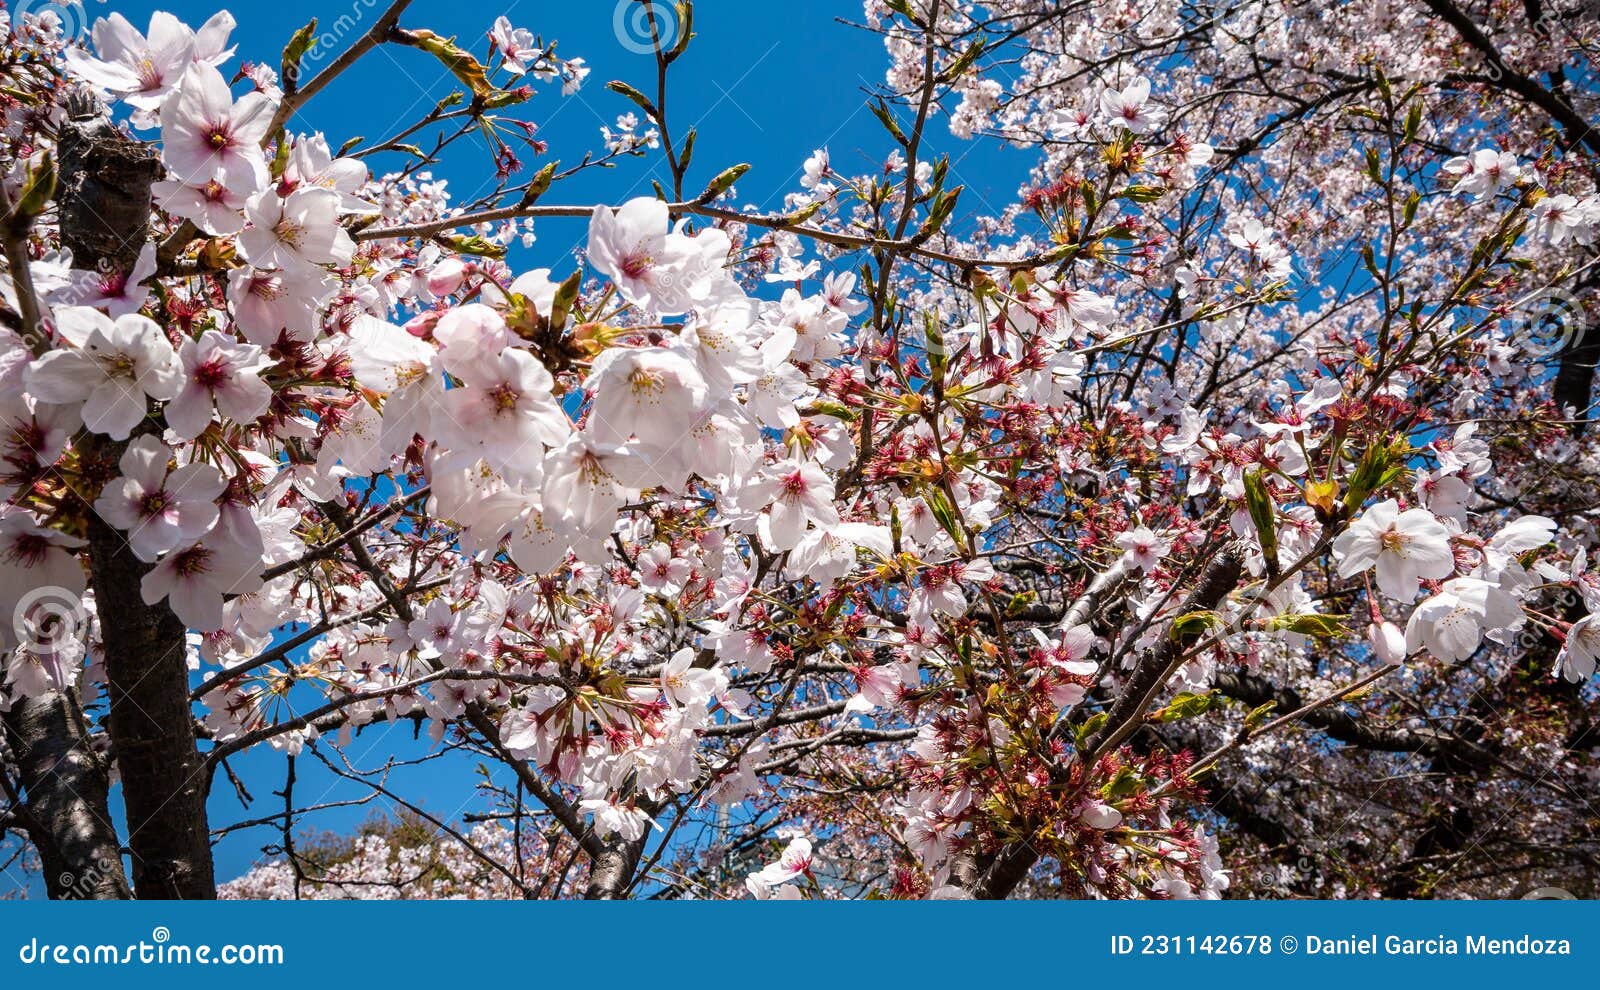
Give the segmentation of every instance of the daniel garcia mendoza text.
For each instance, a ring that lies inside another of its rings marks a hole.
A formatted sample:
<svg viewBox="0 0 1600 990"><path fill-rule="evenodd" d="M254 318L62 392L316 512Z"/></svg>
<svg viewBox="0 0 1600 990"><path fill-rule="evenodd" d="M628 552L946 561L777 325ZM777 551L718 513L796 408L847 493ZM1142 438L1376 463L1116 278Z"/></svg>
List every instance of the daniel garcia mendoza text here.
<svg viewBox="0 0 1600 990"><path fill-rule="evenodd" d="M1303 953L1309 955L1498 955L1509 956L1552 955L1572 955L1571 945L1567 939L1543 938L1525 934L1513 937L1494 937L1474 934L1459 938L1442 935L1418 938L1395 935L1380 936L1373 934L1364 936L1354 935L1336 938L1308 935L1303 939Z"/></svg>

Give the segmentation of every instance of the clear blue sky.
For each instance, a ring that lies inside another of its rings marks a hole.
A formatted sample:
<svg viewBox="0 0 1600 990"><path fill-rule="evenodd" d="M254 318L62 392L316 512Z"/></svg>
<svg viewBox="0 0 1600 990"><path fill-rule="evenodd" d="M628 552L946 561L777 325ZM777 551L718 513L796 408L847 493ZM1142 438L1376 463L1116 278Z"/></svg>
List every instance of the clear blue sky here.
<svg viewBox="0 0 1600 990"><path fill-rule="evenodd" d="M700 132L688 183L691 194L725 166L748 161L754 168L738 185L739 202L777 210L785 193L796 188L802 163L814 148L826 146L840 171L868 171L883 160L892 144L865 107L867 93L882 82L886 59L879 37L837 21L860 21L861 6L853 0L807 0L785 3L744 0L699 0L690 53L674 66L669 100L675 139L691 124ZM489 25L503 12L517 26L557 41L564 57L582 56L593 70L582 92L568 98L548 84L516 113L538 125L551 150L545 160L528 160L528 174L552 157L574 165L586 149L601 150L599 129L633 106L604 85L620 78L654 95L654 58L625 49L615 38L613 0L489 3L417 0L400 23L452 36L481 57ZM425 53L388 46L371 53L302 112L296 129L321 129L335 148L354 134L380 140L415 119L451 90L454 80ZM226 5L237 19L237 59L277 64L288 36L315 15L326 32L344 17L358 22L352 38L388 5L384 0L280 0ZM928 133L931 150L951 154L955 183L967 184L966 204L1000 203L1013 195L1027 167L1025 155L984 142L957 142L938 121ZM443 819L484 808L470 763L452 759L394 772L388 786ZM265 748L232 761L256 799L246 811L223 775L214 785L210 811L212 828L281 810L283 757ZM665 175L656 155L625 161L614 171L595 170L555 189L547 202L616 202L650 192L649 179ZM517 268L571 269L570 252L587 234L582 221L541 221L538 244L510 259ZM427 738L414 742L409 728L376 726L347 751L353 762L367 770L389 759L411 760L427 751ZM461 198L485 189L494 172L481 142L458 145L455 156L435 170ZM142 31L153 9L169 10L196 27L221 5L185 0L162 3L85 1L90 19L118 10ZM218 880L235 878L257 860L263 843L276 841L275 829L258 828L232 834L217 847ZM364 789L340 782L307 757L300 761L297 804L361 797ZM329 810L303 824L345 832L384 806L382 801L360 808Z"/></svg>

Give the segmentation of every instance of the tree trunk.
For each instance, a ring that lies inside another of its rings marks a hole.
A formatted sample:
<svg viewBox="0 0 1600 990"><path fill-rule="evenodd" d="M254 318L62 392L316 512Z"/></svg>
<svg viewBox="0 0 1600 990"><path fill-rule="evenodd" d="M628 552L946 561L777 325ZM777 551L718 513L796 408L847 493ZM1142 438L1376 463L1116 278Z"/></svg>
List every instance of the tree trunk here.
<svg viewBox="0 0 1600 990"><path fill-rule="evenodd" d="M108 809L108 774L101 760L91 751L86 727L76 692L50 692L37 697L18 700L4 717L5 738L20 772L25 802L17 811L41 859L49 897L53 899L126 899L131 896L123 867L118 839Z"/></svg>
<svg viewBox="0 0 1600 990"><path fill-rule="evenodd" d="M620 899L631 882L645 845L645 839L626 840L619 837L606 842L604 851L591 864L590 880L585 892L585 899Z"/></svg>
<svg viewBox="0 0 1600 990"><path fill-rule="evenodd" d="M1560 413L1564 415L1567 408L1572 408L1575 422L1568 428L1573 435L1581 435L1586 429L1592 398L1593 381L1597 363L1600 363L1600 328L1586 324L1560 355L1557 373L1552 383L1552 397Z"/></svg>
<svg viewBox="0 0 1600 990"><path fill-rule="evenodd" d="M146 606L140 595L140 581L150 567L135 556L120 532L94 517L89 531L90 577L100 618L110 702L108 729L124 795L135 891L140 898L214 899L215 892L206 807L206 774L196 743L188 694L185 628L166 605ZM128 272L147 240L151 185L159 171L153 150L113 128L98 106L72 105L61 135L59 204L63 245L72 251L75 268ZM85 458L98 458L109 473L125 446L90 437Z"/></svg>
<svg viewBox="0 0 1600 990"><path fill-rule="evenodd" d="M145 606L140 596L140 581L148 566L137 560L119 533L97 520L90 530L91 580L100 616L110 703L108 726L123 791L135 891L141 899L207 899L216 897L205 802L207 777L196 743L189 699L184 625L164 606Z"/></svg>

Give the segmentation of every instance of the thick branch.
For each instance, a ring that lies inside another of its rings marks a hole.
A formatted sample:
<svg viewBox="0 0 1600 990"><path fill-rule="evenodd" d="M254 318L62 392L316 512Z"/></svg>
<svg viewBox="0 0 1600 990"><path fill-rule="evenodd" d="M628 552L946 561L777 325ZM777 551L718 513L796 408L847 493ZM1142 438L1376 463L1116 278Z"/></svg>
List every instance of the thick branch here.
<svg viewBox="0 0 1600 990"><path fill-rule="evenodd" d="M107 724L121 780L128 825L135 891L141 898L202 899L215 897L205 798L205 774L195 743L189 706L185 627L166 605L146 606L140 594L141 580L150 567L136 557L119 531L92 515L89 534L90 577L101 622L110 705ZM61 179L59 207L63 246L71 250L77 267L128 272L147 240L152 182L160 170L153 149L119 132L99 110L80 104L63 128L60 141ZM81 441L81 456L114 464L124 446L91 436Z"/></svg>
<svg viewBox="0 0 1600 990"><path fill-rule="evenodd" d="M1331 738L1345 744L1380 752L1419 753L1436 756L1446 754L1468 765L1483 766L1493 762L1488 753L1467 741L1448 733L1426 728L1378 728L1347 709L1329 706L1307 711L1299 716L1299 721L1321 730ZM1280 686L1257 674L1241 671L1217 671L1212 683L1221 692L1254 708L1270 703L1280 712L1296 712L1306 706L1298 692L1291 688Z"/></svg>
<svg viewBox="0 0 1600 990"><path fill-rule="evenodd" d="M1564 97L1509 67L1493 41L1472 19L1451 0L1423 0L1424 5L1453 28L1463 41L1483 56L1489 70L1483 77L1469 80L1510 92L1537 106L1565 129L1573 145L1584 144L1592 152L1600 154L1600 137Z"/></svg>
<svg viewBox="0 0 1600 990"><path fill-rule="evenodd" d="M120 844L108 810L108 775L102 762L92 751L76 692L55 692L18 700L4 717L5 738L20 772L25 801L22 822L41 859L48 895L53 899L126 899L131 897L120 854Z"/></svg>

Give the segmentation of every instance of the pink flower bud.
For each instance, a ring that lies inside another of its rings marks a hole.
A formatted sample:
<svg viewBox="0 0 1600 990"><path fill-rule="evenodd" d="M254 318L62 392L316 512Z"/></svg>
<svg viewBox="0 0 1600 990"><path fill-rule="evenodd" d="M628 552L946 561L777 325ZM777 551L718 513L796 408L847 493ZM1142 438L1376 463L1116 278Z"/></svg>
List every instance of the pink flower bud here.
<svg viewBox="0 0 1600 990"><path fill-rule="evenodd" d="M447 296L459 289L468 272L468 265L459 258L451 258L437 264L429 272L427 278L427 286L430 293L437 297Z"/></svg>
<svg viewBox="0 0 1600 990"><path fill-rule="evenodd" d="M438 311L429 311L418 314L405 323L403 329L412 336L425 339L430 336L441 315Z"/></svg>

